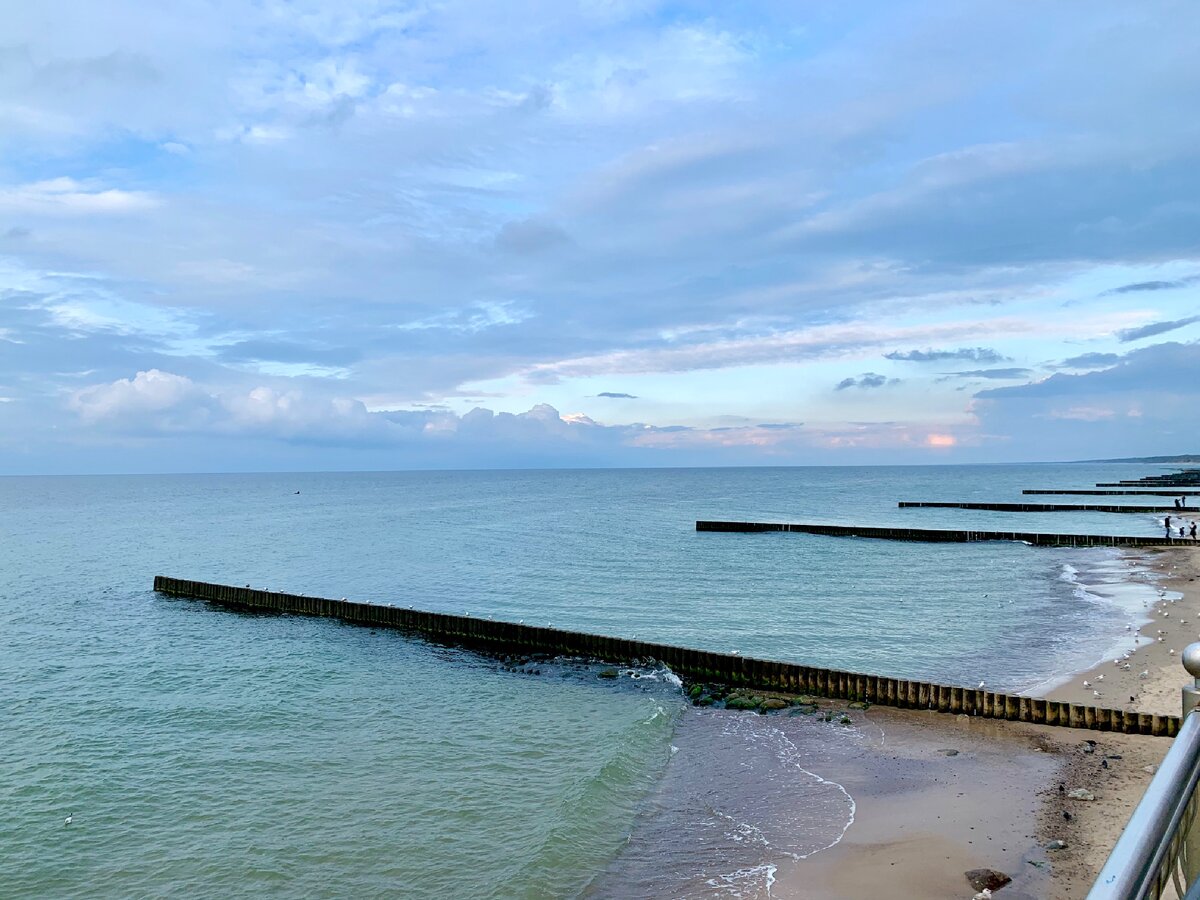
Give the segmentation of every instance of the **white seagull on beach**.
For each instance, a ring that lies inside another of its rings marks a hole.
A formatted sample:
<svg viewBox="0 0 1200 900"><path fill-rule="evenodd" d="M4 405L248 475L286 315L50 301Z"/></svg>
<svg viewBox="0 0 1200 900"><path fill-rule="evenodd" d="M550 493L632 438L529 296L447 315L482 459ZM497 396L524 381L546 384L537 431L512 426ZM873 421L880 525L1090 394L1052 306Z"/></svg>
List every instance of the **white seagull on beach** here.
<svg viewBox="0 0 1200 900"><path fill-rule="evenodd" d="M1089 687L1091 686L1091 682L1087 680L1083 680L1082 684L1083 684L1084 687Z"/></svg>

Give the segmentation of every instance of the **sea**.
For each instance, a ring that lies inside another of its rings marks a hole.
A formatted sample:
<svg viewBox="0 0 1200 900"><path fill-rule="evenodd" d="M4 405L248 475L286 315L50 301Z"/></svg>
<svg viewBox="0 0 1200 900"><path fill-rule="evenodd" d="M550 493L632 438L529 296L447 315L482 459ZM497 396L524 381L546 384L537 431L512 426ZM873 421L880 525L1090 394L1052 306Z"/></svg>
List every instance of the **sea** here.
<svg viewBox="0 0 1200 900"><path fill-rule="evenodd" d="M1152 514L1014 513L896 508L897 500L1138 502L1137 498L1021 497L1021 488L1081 487L1167 471L1147 464L339 473L0 478L0 897L486 897L768 896L778 860L807 858L837 844L854 821L854 797L821 774L821 761L856 740L855 730L810 719L784 737L766 716L717 714L688 705L673 672L651 665L599 679L600 663L575 659L505 661L378 630L312 618L240 614L152 592L156 574L517 621L871 673L1014 691L1040 690L1109 656L1154 590L1153 575L1137 556L1108 549L1049 549L1016 543L924 544L796 534L696 533L697 518L1145 535L1162 533Z"/></svg>

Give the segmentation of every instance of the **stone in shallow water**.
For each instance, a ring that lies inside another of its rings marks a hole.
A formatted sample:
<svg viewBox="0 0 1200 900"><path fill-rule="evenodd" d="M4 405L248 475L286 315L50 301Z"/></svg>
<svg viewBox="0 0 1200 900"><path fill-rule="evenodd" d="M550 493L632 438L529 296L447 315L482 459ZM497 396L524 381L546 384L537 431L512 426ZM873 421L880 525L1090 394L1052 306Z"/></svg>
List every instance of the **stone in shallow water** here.
<svg viewBox="0 0 1200 900"><path fill-rule="evenodd" d="M972 888L978 891L995 891L1010 883L1012 879L1005 874L996 870L985 868L981 868L968 871L964 873Z"/></svg>

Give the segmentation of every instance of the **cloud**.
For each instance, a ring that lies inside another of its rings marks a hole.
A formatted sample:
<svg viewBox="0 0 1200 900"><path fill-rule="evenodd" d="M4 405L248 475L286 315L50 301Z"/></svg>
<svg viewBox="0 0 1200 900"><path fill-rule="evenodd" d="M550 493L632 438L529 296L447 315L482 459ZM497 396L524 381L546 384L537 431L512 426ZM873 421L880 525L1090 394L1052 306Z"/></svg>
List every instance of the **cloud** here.
<svg viewBox="0 0 1200 900"><path fill-rule="evenodd" d="M1107 367L1115 364L1120 361L1121 356L1114 353L1090 352L1063 360L1055 368L1088 369L1094 369Z"/></svg>
<svg viewBox="0 0 1200 900"><path fill-rule="evenodd" d="M948 376L962 378L979 378L1000 380L1028 378L1033 374L1031 369L1016 367L1008 368L980 369L943 373Z"/></svg>
<svg viewBox="0 0 1200 900"><path fill-rule="evenodd" d="M214 399L188 378L156 369L139 372L131 379L121 379L108 384L94 385L77 391L70 397L69 406L87 425L102 422L136 425L139 429L168 431L198 429L211 422L216 408Z"/></svg>
<svg viewBox="0 0 1200 900"><path fill-rule="evenodd" d="M1008 361L1008 358L991 349L982 347L960 348L956 350L926 350L894 351L884 354L884 358L897 361L926 362L949 360L964 360L982 363L995 363Z"/></svg>
<svg viewBox="0 0 1200 900"><path fill-rule="evenodd" d="M601 392L594 396L599 398L620 399L638 399L637 396L628 393L614 392Z"/></svg>
<svg viewBox="0 0 1200 900"><path fill-rule="evenodd" d="M1058 459L1153 455L1193 452L1195 443L1194 411L1200 401L1200 344L1165 343L1132 351L1111 367L1079 374L1057 373L1042 381L977 392L971 408L983 432L996 435L1019 435L1035 421L1043 459Z"/></svg>
<svg viewBox="0 0 1200 900"><path fill-rule="evenodd" d="M158 205L158 199L151 193L139 191L128 191L82 183L66 176L7 188L0 187L0 212L45 216L117 215L145 211Z"/></svg>
<svg viewBox="0 0 1200 900"><path fill-rule="evenodd" d="M1127 284L1103 292L1100 296L1108 296L1139 292L1148 292L1175 289L1185 287L1200 282L1200 275L1192 275L1184 278L1168 281L1160 280L1146 281Z"/></svg>
<svg viewBox="0 0 1200 900"><path fill-rule="evenodd" d="M572 379L570 396L588 397L634 373L654 374L657 426L710 420L709 397L738 397L722 412L746 416L746 448L797 413L828 428L829 440L870 442L837 422L832 384L889 356L895 364L1012 365L992 345L1021 360L1063 358L1148 320L1118 301L1068 316L1061 305L1115 283L1119 301L1157 284L1155 319L1181 320L1195 311L1183 286L1196 270L1200 152L1187 116L1200 85L1193 44L1200 13L1186 3L1167 17L1148 7L1072 10L1045 3L1031 19L1011 4L985 3L966 16L947 6L831 6L818 27L797 4L680 4L609 2L484 6L351 0L335 5L219 1L201 9L113 0L66 4L61 27L47 28L35 4L14 5L0 50L0 240L5 342L0 366L7 403L0 436L18 434L28 447L89 445L95 426L58 405L90 380L154 395L130 373L168 372L203 387L191 410L232 445L237 434L317 433L320 416L386 448L401 424L374 414L420 402L452 406L468 395L511 409L560 395L544 386ZM909 422L904 446L923 447L924 435L952 433L965 448L960 397L921 380L855 393L856 416ZM771 368L773 392L745 391L749 367ZM1039 423L1010 431L1014 444L1039 453ZM650 430L652 440L703 443L718 440ZM397 467L425 459L406 450L379 461ZM181 403L167 418L173 428L192 424ZM332 403L332 397L362 401L368 416ZM877 430L877 446L900 446L896 432ZM133 399L106 398L135 419Z"/></svg>
<svg viewBox="0 0 1200 900"><path fill-rule="evenodd" d="M878 388L887 385L899 384L901 379L891 378L875 373L865 373L856 378L848 377L839 382L835 387L836 392L856 387L862 389Z"/></svg>
<svg viewBox="0 0 1200 900"><path fill-rule="evenodd" d="M1172 331L1200 321L1200 315L1195 315L1172 321L1162 321L1132 328L1122 329L1116 332L1118 339L1124 343L1138 340Z"/></svg>

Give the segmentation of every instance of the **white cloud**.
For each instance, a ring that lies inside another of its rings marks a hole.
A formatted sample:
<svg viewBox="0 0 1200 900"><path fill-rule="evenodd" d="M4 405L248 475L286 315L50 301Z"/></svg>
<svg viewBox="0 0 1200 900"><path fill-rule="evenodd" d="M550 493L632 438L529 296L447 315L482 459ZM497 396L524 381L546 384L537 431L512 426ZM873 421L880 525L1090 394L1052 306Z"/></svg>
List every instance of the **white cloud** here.
<svg viewBox="0 0 1200 900"><path fill-rule="evenodd" d="M144 211L157 206L160 200L154 193L139 191L130 191L102 187L92 182L81 182L69 177L60 177L7 188L0 188L0 212L46 216L77 216L126 214Z"/></svg>
<svg viewBox="0 0 1200 900"><path fill-rule="evenodd" d="M123 379L107 384L94 385L77 391L70 397L69 406L86 423L112 422L135 425L144 430L176 430L201 427L210 420L212 398L188 378L154 369L137 373L133 379Z"/></svg>

